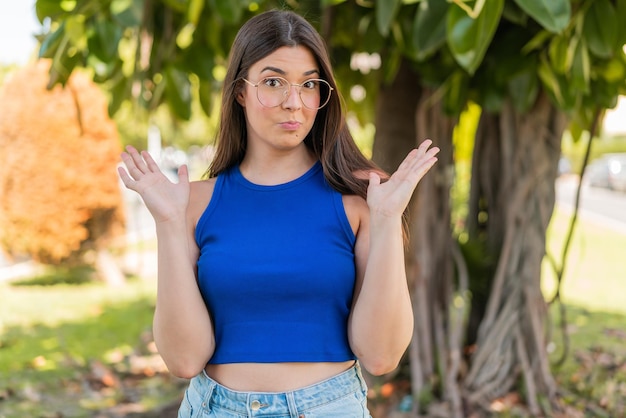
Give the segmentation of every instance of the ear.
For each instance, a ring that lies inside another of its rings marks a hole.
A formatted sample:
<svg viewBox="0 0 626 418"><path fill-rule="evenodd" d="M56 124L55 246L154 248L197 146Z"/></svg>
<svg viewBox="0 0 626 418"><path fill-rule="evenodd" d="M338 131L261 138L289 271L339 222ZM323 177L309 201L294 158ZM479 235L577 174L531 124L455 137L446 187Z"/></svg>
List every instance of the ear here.
<svg viewBox="0 0 626 418"><path fill-rule="evenodd" d="M241 88L237 93L235 98L238 103L244 108L245 108L245 88Z"/></svg>

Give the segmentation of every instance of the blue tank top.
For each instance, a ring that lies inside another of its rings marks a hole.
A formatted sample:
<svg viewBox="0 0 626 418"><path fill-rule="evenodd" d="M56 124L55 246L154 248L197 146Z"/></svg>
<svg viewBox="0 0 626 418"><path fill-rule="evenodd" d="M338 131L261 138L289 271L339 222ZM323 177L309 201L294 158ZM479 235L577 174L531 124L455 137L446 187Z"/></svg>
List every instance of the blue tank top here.
<svg viewBox="0 0 626 418"><path fill-rule="evenodd" d="M237 166L218 176L210 203L198 222L195 233L200 253L197 266L199 287L214 322L216 349L209 363L214 364L249 362L265 363L276 362L335 362L355 359L348 342L347 327L355 282L354 235L344 210L341 194L330 187L324 178L321 163L317 163L302 176L290 182L273 186L256 185L245 179Z"/></svg>

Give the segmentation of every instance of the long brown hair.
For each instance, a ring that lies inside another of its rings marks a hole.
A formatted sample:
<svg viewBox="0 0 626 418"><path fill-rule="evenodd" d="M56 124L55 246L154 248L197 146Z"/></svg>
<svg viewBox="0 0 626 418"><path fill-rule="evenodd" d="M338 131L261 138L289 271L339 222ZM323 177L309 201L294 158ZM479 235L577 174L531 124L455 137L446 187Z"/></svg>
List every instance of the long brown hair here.
<svg viewBox="0 0 626 418"><path fill-rule="evenodd" d="M304 46L312 52L320 69L320 77L328 82L334 90L327 105L318 111L315 122L304 141L307 146L321 162L327 181L334 189L343 194L355 194L365 198L368 184L368 173L373 170L386 176L377 166L363 155L356 145L347 127L343 101L337 89L326 45L314 27L302 17L291 11L273 10L255 16L246 22L239 31L231 48L228 67L224 82L220 123L218 131L216 154L205 176L213 177L241 162L246 151L247 136L244 110L235 98L242 88L241 78L247 77L249 69L256 62L284 46Z"/></svg>

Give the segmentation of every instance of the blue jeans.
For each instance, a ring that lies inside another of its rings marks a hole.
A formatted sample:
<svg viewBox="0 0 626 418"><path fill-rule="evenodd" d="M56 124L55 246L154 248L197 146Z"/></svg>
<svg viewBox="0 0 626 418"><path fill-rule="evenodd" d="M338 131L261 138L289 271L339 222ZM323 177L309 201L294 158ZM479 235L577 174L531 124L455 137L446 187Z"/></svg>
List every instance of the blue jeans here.
<svg viewBox="0 0 626 418"><path fill-rule="evenodd" d="M274 393L233 391L221 385L206 375L204 371L191 380L178 413L178 418L246 418L251 417L286 418L371 418L367 406L367 388L358 362L348 370L314 385L292 391Z"/></svg>

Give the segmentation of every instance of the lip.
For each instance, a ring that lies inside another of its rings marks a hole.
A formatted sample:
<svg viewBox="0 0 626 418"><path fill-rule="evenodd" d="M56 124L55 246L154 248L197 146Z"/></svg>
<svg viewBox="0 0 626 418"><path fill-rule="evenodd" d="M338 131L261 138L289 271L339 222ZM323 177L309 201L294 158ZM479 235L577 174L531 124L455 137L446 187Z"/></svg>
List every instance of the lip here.
<svg viewBox="0 0 626 418"><path fill-rule="evenodd" d="M289 130L295 130L299 128L302 124L301 122L295 121L285 121L278 124L284 129Z"/></svg>

